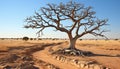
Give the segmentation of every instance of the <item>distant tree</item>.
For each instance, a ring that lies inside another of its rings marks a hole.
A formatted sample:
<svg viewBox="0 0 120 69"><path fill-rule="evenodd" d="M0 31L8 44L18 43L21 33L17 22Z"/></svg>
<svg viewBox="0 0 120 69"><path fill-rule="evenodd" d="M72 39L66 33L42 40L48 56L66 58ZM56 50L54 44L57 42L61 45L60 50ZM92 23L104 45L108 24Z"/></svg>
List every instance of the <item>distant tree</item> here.
<svg viewBox="0 0 120 69"><path fill-rule="evenodd" d="M84 39L79 39L81 41Z"/></svg>
<svg viewBox="0 0 120 69"><path fill-rule="evenodd" d="M113 39L117 41L118 40L120 39Z"/></svg>
<svg viewBox="0 0 120 69"><path fill-rule="evenodd" d="M23 38L24 41L28 41L29 39L29 37L23 37Z"/></svg>
<svg viewBox="0 0 120 69"><path fill-rule="evenodd" d="M86 7L82 4L75 2L71 1L67 3L63 4L63 3L58 4L60 5L52 4L48 4L47 3L48 7L43 7L40 9L40 13L36 11L34 16L29 16L31 17L26 18L27 25L23 26L26 28L32 28L41 29L38 32L39 35L42 35L43 30L47 28L53 28L59 31L64 32L68 35L70 42L69 48L66 49L73 50L78 50L75 47L76 40L81 37L87 34L91 34L95 36L98 36L105 37L105 35L103 35L103 32L106 32L106 30L102 30L101 28L106 25L108 24L106 24L108 20L106 19L101 20L94 16L95 12L91 10L93 8L91 7ZM82 54L82 51L81 52Z"/></svg>
<svg viewBox="0 0 120 69"><path fill-rule="evenodd" d="M32 39L36 40L38 39L34 38Z"/></svg>
<svg viewBox="0 0 120 69"><path fill-rule="evenodd" d="M40 38L38 38L38 40L43 40Z"/></svg>
<svg viewBox="0 0 120 69"><path fill-rule="evenodd" d="M4 40L6 38L1 38L1 40Z"/></svg>
<svg viewBox="0 0 120 69"><path fill-rule="evenodd" d="M33 38L30 38L30 40L33 40Z"/></svg>

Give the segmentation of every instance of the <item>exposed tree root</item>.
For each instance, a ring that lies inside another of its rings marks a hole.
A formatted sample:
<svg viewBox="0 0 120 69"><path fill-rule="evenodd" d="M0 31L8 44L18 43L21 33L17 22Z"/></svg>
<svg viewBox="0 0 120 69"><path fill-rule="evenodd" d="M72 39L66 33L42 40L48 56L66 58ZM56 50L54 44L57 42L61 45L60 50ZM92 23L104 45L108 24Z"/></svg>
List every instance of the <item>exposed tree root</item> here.
<svg viewBox="0 0 120 69"><path fill-rule="evenodd" d="M78 49L74 49L66 48L64 49L60 49L56 51L55 51L51 54L59 54L66 55L79 56L90 56L94 55L92 52L88 51L83 51Z"/></svg>

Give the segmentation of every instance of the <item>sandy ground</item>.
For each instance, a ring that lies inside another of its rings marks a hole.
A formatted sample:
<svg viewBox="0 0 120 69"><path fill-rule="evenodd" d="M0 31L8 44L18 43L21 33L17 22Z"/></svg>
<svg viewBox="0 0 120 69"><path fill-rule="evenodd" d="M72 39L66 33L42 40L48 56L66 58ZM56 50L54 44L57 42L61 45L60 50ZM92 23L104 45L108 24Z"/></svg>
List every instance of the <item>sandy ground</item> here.
<svg viewBox="0 0 120 69"><path fill-rule="evenodd" d="M95 56L85 57L73 57L76 58L88 60L94 60L103 65L111 68L112 69L120 69L120 40L114 41L116 40L81 40L83 41L78 40L76 44L76 48L87 51L90 51L96 54L99 54ZM32 54L35 59L36 57L36 59L44 61L44 62L52 64L60 68L61 69L67 69L65 68L73 69L77 69L77 67L70 65L72 64L63 63L54 59L53 60L52 54L51 56L48 50L51 48L54 50L61 48L66 48L70 45L69 44L68 40L34 40L30 41L14 40L0 40L0 57L4 56L2 54L6 52L10 53L8 51L10 47L18 47L22 46L27 47L32 46L36 46L40 45L39 46L46 44L51 44L51 45L44 47L44 49L37 51ZM45 67L41 65L37 64L36 65L41 69L45 69ZM60 44L54 44L56 43L62 43Z"/></svg>

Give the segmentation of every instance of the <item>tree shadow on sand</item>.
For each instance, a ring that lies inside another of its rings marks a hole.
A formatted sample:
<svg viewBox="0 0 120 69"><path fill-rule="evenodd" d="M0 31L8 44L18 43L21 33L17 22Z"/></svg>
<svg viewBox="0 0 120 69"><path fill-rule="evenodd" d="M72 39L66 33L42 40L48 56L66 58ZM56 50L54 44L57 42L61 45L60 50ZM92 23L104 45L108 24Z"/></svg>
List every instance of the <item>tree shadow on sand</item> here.
<svg viewBox="0 0 120 69"><path fill-rule="evenodd" d="M105 57L120 57L120 55L119 54L115 55L111 55L101 54L94 54L91 56L90 57L102 56Z"/></svg>
<svg viewBox="0 0 120 69"><path fill-rule="evenodd" d="M44 43L37 43L37 44L31 46L16 46L16 47L8 47L8 51L13 51L13 50L25 50L27 54L27 53L30 54L37 51L44 50L46 47L49 47L49 46L57 46L57 45L61 45L63 42L59 42L59 43L47 43L47 44L44 44ZM27 50L27 51L26 50Z"/></svg>

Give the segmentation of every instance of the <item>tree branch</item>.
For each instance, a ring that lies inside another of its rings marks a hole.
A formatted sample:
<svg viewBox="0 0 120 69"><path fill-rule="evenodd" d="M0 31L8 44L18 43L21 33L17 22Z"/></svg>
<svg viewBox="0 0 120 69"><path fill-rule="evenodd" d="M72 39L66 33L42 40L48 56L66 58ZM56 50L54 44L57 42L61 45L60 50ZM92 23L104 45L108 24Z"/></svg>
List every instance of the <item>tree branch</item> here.
<svg viewBox="0 0 120 69"><path fill-rule="evenodd" d="M106 32L106 30L102 30L101 32L94 32L96 31L100 31L100 28L105 25L108 25L106 24L107 20L101 20L97 19L96 24L96 26L94 23L94 27L90 29L89 28L88 26L87 28L85 24L84 32L83 32L80 34L78 34L78 28L76 32L77 36L76 34L75 38L83 37L82 36L87 34L91 34L95 36L99 36L107 38L106 37L106 36L101 33ZM80 26L79 25L79 27L80 27ZM88 29L89 29L89 30L88 31Z"/></svg>

